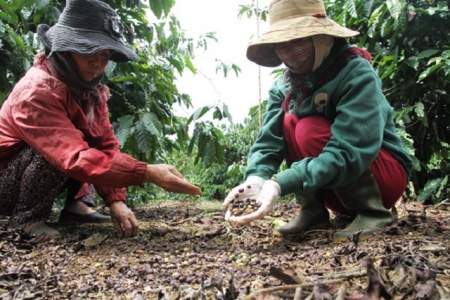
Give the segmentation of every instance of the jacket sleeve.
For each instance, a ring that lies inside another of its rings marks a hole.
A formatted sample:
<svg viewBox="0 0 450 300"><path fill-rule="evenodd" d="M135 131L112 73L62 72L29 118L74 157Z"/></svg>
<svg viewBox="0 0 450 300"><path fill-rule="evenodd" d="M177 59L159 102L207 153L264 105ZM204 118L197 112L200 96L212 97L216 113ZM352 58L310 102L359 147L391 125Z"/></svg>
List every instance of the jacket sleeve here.
<svg viewBox="0 0 450 300"><path fill-rule="evenodd" d="M69 176L82 182L87 182L99 186L114 188L121 188L131 185L142 185L147 164L139 161L124 153L119 153L117 142L114 142L112 128L109 128L109 135L105 141L102 149L91 148L83 139L83 133L72 124L67 109L69 99L67 89L63 89L40 82L29 82L22 90L11 106L11 113L19 135L23 141L41 153L45 159Z"/></svg>
<svg viewBox="0 0 450 300"><path fill-rule="evenodd" d="M380 80L369 63L363 60L352 60L337 77L338 83L334 91L329 92L334 100L330 105L335 105L336 116L331 127L332 136L318 157L309 157L294 163L291 168L282 172L276 176L284 195L297 191L309 192L318 188L331 188L344 185L353 181L368 168L377 156L382 144L384 127L392 109L388 104L382 92Z"/></svg>
<svg viewBox="0 0 450 300"><path fill-rule="evenodd" d="M102 150L110 150L120 152L120 145L118 140L114 133L113 127L110 121L109 116L109 111L107 106L107 102L106 95L103 93L102 109L100 125L104 130L103 141L98 145L97 149ZM95 188L100 197L104 200L105 204L109 204L114 201L126 201L126 188L122 187L118 188L99 185L95 185Z"/></svg>
<svg viewBox="0 0 450 300"><path fill-rule="evenodd" d="M286 151L285 142L282 131L284 112L280 105L284 101L284 96L282 92L283 78L281 77L276 80L269 91L269 97L267 106L267 110L263 117L263 124L255 142L250 149L248 160L248 164L245 173L245 178L251 175L261 177L265 179L271 178L278 170L285 156Z"/></svg>

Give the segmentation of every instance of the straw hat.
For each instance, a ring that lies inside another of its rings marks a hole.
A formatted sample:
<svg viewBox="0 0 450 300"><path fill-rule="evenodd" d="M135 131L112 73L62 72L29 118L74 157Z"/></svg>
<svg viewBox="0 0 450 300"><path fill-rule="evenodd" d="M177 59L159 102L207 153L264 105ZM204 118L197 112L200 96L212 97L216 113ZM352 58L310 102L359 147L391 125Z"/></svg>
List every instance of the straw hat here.
<svg viewBox="0 0 450 300"><path fill-rule="evenodd" d="M350 37L358 35L359 32L343 27L327 17L324 5L322 0L272 0L269 9L269 29L255 42L249 45L247 49L247 58L252 61L262 66L273 67L279 66L282 62L276 54L271 44L290 41L296 39L322 34L338 37Z"/></svg>
<svg viewBox="0 0 450 300"><path fill-rule="evenodd" d="M68 0L66 6L61 14L57 23L51 27L45 24L40 24L37 28L37 32L38 36L48 50L47 57L51 56L54 51L60 52L67 51L77 53L81 55L91 55L99 51L107 49L115 51L110 59L116 62L126 62L131 60L135 61L139 60L138 55L133 51L125 46L122 40L124 27L115 11L107 4L103 2L95 0Z"/></svg>

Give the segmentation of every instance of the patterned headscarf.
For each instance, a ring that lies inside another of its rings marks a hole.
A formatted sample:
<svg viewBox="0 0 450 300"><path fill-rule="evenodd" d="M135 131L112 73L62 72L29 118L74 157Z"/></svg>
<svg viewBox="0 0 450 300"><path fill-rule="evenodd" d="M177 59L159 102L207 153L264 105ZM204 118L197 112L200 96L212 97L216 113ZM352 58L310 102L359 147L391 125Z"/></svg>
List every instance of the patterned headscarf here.
<svg viewBox="0 0 450 300"><path fill-rule="evenodd" d="M362 57L370 62L372 61L371 55L367 50L356 47L352 47L342 38L335 38L335 43L330 53L319 68L313 72L299 75L292 72L290 70L286 70L284 75L286 82L291 82L291 88L286 95L286 97L282 104L283 109L287 113L292 110L299 108L303 100L309 96L322 86L330 81L352 60L358 57Z"/></svg>

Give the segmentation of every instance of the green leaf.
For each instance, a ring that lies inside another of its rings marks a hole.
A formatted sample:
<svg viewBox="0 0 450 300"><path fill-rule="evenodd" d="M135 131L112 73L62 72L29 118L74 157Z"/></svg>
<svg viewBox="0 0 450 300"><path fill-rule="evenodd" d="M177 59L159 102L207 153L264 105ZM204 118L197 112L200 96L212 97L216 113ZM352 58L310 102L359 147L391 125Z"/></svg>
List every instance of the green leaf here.
<svg viewBox="0 0 450 300"><path fill-rule="evenodd" d="M383 9L383 5L382 5L377 8L376 8L370 17L368 21L368 26L373 28L374 29L375 29L379 21L383 15L384 14Z"/></svg>
<svg viewBox="0 0 450 300"><path fill-rule="evenodd" d="M42 9L48 6L50 2L50 0L38 0L37 3L37 7L38 9ZM28 0L28 2L35 2L35 0Z"/></svg>
<svg viewBox="0 0 450 300"><path fill-rule="evenodd" d="M181 74L184 68L183 64L179 61L175 59L172 57L166 57L166 58L171 64L171 65L175 67L180 74Z"/></svg>
<svg viewBox="0 0 450 300"><path fill-rule="evenodd" d="M421 52L417 55L417 59L421 59L424 58L429 57L437 53L438 51L439 53L439 50L433 49L428 49L430 50L425 50Z"/></svg>
<svg viewBox="0 0 450 300"><path fill-rule="evenodd" d="M446 59L450 59L450 50L446 50L442 52L441 57Z"/></svg>
<svg viewBox="0 0 450 300"><path fill-rule="evenodd" d="M223 116L221 111L220 111L219 107L216 107L213 113L213 119L220 120L222 120Z"/></svg>
<svg viewBox="0 0 450 300"><path fill-rule="evenodd" d="M382 38L383 37L387 37L392 31L394 27L392 20L393 19L386 19L381 26L380 33Z"/></svg>
<svg viewBox="0 0 450 300"><path fill-rule="evenodd" d="M199 140L202 129L201 129L203 124L201 123L196 123L195 126L191 140L188 147L188 153L190 156L193 152L194 147L195 145L198 141Z"/></svg>
<svg viewBox="0 0 450 300"><path fill-rule="evenodd" d="M197 164L201 159L203 162L203 158L205 153L206 148L206 144L209 139L204 133L203 131L200 136L199 136L197 148L197 154L195 158L194 163Z"/></svg>
<svg viewBox="0 0 450 300"><path fill-rule="evenodd" d="M185 64L188 68L193 74L197 74L197 70L196 69L192 63L191 59L187 56L184 56Z"/></svg>
<svg viewBox="0 0 450 300"><path fill-rule="evenodd" d="M198 108L191 116L188 121L190 123L192 121L198 120L200 118L204 115L211 110L212 106L204 106L199 108Z"/></svg>
<svg viewBox="0 0 450 300"><path fill-rule="evenodd" d="M446 175L442 181L439 186L439 189L436 194L436 199L439 199L441 196L443 191L445 191L446 186L447 188L448 179L448 175ZM439 201L433 201L435 203Z"/></svg>
<svg viewBox="0 0 450 300"><path fill-rule="evenodd" d="M10 19L11 19L10 15L7 14L2 11L0 11L0 21L3 20L8 23L10 23ZM0 32L3 32L2 28L1 30L0 28Z"/></svg>
<svg viewBox="0 0 450 300"><path fill-rule="evenodd" d="M392 17L396 20L398 20L402 12L404 7L407 4L403 1L399 0L386 0L386 4Z"/></svg>
<svg viewBox="0 0 450 300"><path fill-rule="evenodd" d="M202 158L203 166L206 167L212 163L214 159L216 152L215 145L216 145L213 139L209 138L205 144L204 155Z"/></svg>
<svg viewBox="0 0 450 300"><path fill-rule="evenodd" d="M152 150L153 142L153 134L148 130L147 129L145 123L143 119L142 119L138 121L136 125L135 136L139 149L144 152L148 152Z"/></svg>
<svg viewBox="0 0 450 300"><path fill-rule="evenodd" d="M19 49L17 49L24 52L22 53L27 53L27 48L21 37L14 33L11 27L7 25L4 27L10 38L16 43L16 47L19 46Z"/></svg>
<svg viewBox="0 0 450 300"><path fill-rule="evenodd" d="M171 8L175 5L175 0L162 0L162 4L165 16L167 16L170 12Z"/></svg>
<svg viewBox="0 0 450 300"><path fill-rule="evenodd" d="M358 16L355 2L352 0L347 0L346 3L346 5L348 9L348 13L349 13L351 17L356 18L358 18Z"/></svg>
<svg viewBox="0 0 450 300"><path fill-rule="evenodd" d="M426 183L424 188L422 192L421 191L417 197L417 201L419 202L423 202L430 198L433 194L437 193L436 192L440 187L440 185L443 180L442 178L436 178L432 180L431 180Z"/></svg>
<svg viewBox="0 0 450 300"><path fill-rule="evenodd" d="M231 113L230 113L228 105L227 106L224 102L222 108L223 114L232 124L233 120Z"/></svg>
<svg viewBox="0 0 450 300"><path fill-rule="evenodd" d="M234 64L232 64L231 67L234 72L235 72L236 77L240 76L239 75L240 72L241 74L241 70L239 66Z"/></svg>
<svg viewBox="0 0 450 300"><path fill-rule="evenodd" d="M436 71L440 69L440 68L444 66L444 64L442 63L440 64L438 64L426 69L420 74L417 82L419 82L423 80L432 74Z"/></svg>
<svg viewBox="0 0 450 300"><path fill-rule="evenodd" d="M17 15L12 8L8 2L7 4L4 0L0 0L0 6L2 9L0 16L3 19L13 24L13 25L17 25L19 20L18 16Z"/></svg>
<svg viewBox="0 0 450 300"><path fill-rule="evenodd" d="M163 9L162 5L161 0L150 0L150 8L151 10L158 19L161 19Z"/></svg>
<svg viewBox="0 0 450 300"><path fill-rule="evenodd" d="M424 107L423 103L419 102L418 102L415 107L414 110L417 115L421 118L424 117L425 113L424 111Z"/></svg>
<svg viewBox="0 0 450 300"><path fill-rule="evenodd" d="M154 113L150 112L145 112L142 117L142 121L146 130L150 132L151 134L159 137L161 134L161 125L159 121L157 116Z"/></svg>
<svg viewBox="0 0 450 300"><path fill-rule="evenodd" d="M132 131L134 116L132 115L124 115L119 118L118 121L119 126L118 127L115 131L116 136L119 141L121 147L123 147L125 144L129 136Z"/></svg>
<svg viewBox="0 0 450 300"><path fill-rule="evenodd" d="M416 70L419 66L419 62L417 58L418 57L412 56L411 56L407 58L406 57L405 62L406 64Z"/></svg>
<svg viewBox="0 0 450 300"><path fill-rule="evenodd" d="M110 60L107 65L104 71L104 72L106 76L106 77L110 78L112 75L116 67L117 63L114 62Z"/></svg>
<svg viewBox="0 0 450 300"><path fill-rule="evenodd" d="M136 81L138 80L138 77L134 76L130 74L129 75L123 76L121 76L109 78L110 81L113 82L119 83L119 82Z"/></svg>
<svg viewBox="0 0 450 300"><path fill-rule="evenodd" d="M219 128L213 127L212 126L211 131L213 135L217 140L221 140L225 139L225 135L224 134Z"/></svg>
<svg viewBox="0 0 450 300"><path fill-rule="evenodd" d="M222 164L224 163L225 157L225 152L224 148L220 145L220 141L219 139L215 139L215 143L216 143L215 147L216 151L216 156L215 158L217 163Z"/></svg>

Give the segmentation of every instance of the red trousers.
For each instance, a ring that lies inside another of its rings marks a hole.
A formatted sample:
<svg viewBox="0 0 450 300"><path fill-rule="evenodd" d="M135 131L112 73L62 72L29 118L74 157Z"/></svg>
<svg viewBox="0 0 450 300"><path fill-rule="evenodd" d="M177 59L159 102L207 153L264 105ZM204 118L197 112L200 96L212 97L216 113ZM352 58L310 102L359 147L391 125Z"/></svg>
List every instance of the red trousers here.
<svg viewBox="0 0 450 300"><path fill-rule="evenodd" d="M294 114L289 114L285 116L283 130L288 149L286 160L289 166L293 162L308 157L316 157L320 154L332 135L331 128L332 123L324 117L316 115L303 118L300 121ZM405 190L407 185L407 180L405 171L401 164L396 160L384 149L381 149L377 157L370 167L378 184L384 206L389 209L393 207ZM327 208L335 212L348 215L353 215L356 213L346 209L336 195L332 189L325 190L324 203Z"/></svg>

